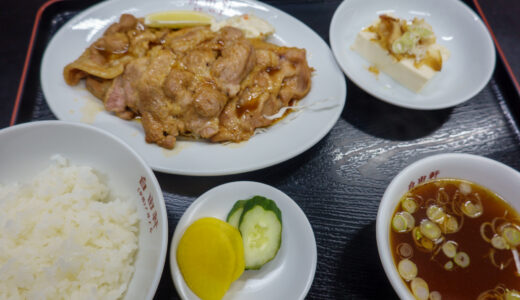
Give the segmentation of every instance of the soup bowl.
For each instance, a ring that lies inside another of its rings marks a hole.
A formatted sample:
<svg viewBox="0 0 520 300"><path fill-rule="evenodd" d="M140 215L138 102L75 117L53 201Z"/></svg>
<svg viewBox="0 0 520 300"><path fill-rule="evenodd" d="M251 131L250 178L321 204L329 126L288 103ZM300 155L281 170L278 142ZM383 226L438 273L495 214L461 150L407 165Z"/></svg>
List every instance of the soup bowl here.
<svg viewBox="0 0 520 300"><path fill-rule="evenodd" d="M441 154L428 157L415 162L404 169L391 181L382 198L378 211L376 225L376 238L379 255L386 274L395 291L401 299L415 299L407 286L399 274L393 259L390 240L391 222L394 213L403 195L410 189L417 185L434 179L449 178L469 180L494 192L511 205L515 210L520 211L520 200L519 196L520 180L520 172L499 162L481 156L466 154Z"/></svg>

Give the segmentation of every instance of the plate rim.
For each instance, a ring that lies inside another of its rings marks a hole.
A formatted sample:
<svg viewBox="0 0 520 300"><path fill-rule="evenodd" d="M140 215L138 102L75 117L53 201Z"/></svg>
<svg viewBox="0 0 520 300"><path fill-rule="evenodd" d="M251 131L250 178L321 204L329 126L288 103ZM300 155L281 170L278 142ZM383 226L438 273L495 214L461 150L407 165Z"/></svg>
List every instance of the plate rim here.
<svg viewBox="0 0 520 300"><path fill-rule="evenodd" d="M170 174L194 176L218 176L240 174L263 169L276 165L294 158L308 150L320 142L333 128L341 116L346 104L347 98L347 87L345 77L341 69L336 62L334 55L330 47L325 40L306 24L301 21L297 18L282 10L265 3L255 0L231 0L234 2L244 3L250 5L247 7L260 7L265 8L278 14L297 24L308 31L308 36L322 44L328 51L325 55L330 55L331 65L337 75L338 83L336 93L338 97L334 111L333 117L326 120L318 133L314 135L302 146L291 148L295 151L288 151L285 155L272 157L268 160L264 160L259 162L253 161L245 167L237 166L231 168L225 167L213 168L212 170L202 169L197 170L189 169L179 169L170 165L158 164L149 161L148 156L140 150L136 149L125 139L121 137L128 144L137 151L154 171ZM67 29L67 25L71 24L85 18L85 16L114 3L124 3L124 0L108 0L93 5L82 11L65 23L54 35L47 45L42 57L40 65L40 82L45 100L53 114L60 120L83 123L86 123L79 120L71 120L64 117L62 113L58 114L58 110L53 106L52 101L46 101L50 97L45 96L49 93L49 88L46 88L44 71L46 71L45 65L49 64L49 46L55 43L56 38L63 34ZM191 3L189 0L182 0L178 2L188 5ZM88 125L107 130L101 126L94 123ZM316 87L311 85L311 89ZM143 143L146 143L143 138Z"/></svg>
<svg viewBox="0 0 520 300"><path fill-rule="evenodd" d="M402 103L396 100L395 96L382 94L374 90L364 81L357 78L355 74L351 72L345 62L339 59L339 52L341 52L338 39L332 32L337 31L337 27L341 25L339 14L347 7L348 3L356 0L343 0L334 12L329 29L329 35L330 47L339 66L345 75L358 87L367 93L376 98L387 103L400 107L419 110L435 110L444 109L456 106L469 100L482 91L492 78L496 65L496 52L494 43L487 28L478 14L471 9L467 4L459 0L444 0L451 1L453 5L458 6L464 11L473 17L479 28L486 36L485 42L491 53L490 65L492 66L482 82L475 86L473 90L457 100L448 102L441 104L434 103L428 106L418 105L411 103ZM359 59L365 60L360 55Z"/></svg>
<svg viewBox="0 0 520 300"><path fill-rule="evenodd" d="M299 299L305 299L314 281L317 265L317 245L316 240L312 226L309 220L304 212L295 200L279 189L273 186L264 183L253 181L235 181L221 184L210 189L202 194L188 206L177 223L168 248L169 254L168 261L169 259L170 274L176 290L179 296L183 299L190 299L180 292L180 285L182 285L189 289L185 282L177 282L175 272L178 272L181 277L182 277L176 263L174 247L176 246L175 239L183 233L189 224L184 224L183 229L179 224L188 222L189 218L187 215L197 211L201 207L203 206L204 202L211 201L208 197L215 193L220 193L220 190L225 190L238 185L255 186L250 189L254 192L255 189L267 189L279 194L286 199L280 200L292 207L290 208L299 215L309 230L304 231L312 238L311 240L313 245L309 245L312 249L313 255L311 259L311 269L304 288L301 293Z"/></svg>

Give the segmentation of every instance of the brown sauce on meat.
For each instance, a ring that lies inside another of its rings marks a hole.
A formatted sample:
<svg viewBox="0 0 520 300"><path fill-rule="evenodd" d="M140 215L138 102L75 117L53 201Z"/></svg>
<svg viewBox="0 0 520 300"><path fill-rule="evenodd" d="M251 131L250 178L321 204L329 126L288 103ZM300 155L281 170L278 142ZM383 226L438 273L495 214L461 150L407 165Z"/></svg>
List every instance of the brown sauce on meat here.
<svg viewBox="0 0 520 300"><path fill-rule="evenodd" d="M236 112L238 117L241 117L245 112L249 111L253 111L257 109L260 103L260 101L257 96L256 98L251 97L248 101L242 104L237 104L236 107ZM272 76L276 75L279 71L280 73L280 68L276 67L267 67L266 69L265 67L265 72Z"/></svg>
<svg viewBox="0 0 520 300"><path fill-rule="evenodd" d="M213 142L238 142L246 140L253 136L256 128L268 127L277 121L264 117L265 111L274 114L291 101L302 99L310 91L312 69L308 66L305 50L293 47L284 47L271 44L263 40L248 40L240 29L227 26L214 33L206 26L197 26L174 30L165 28L157 29L144 26L143 20L124 13L118 22L113 24L77 59L64 68L64 77L68 85L77 85L82 78L93 76L112 81L108 88L91 80L89 90L103 100L106 110L125 120L141 116L146 141L169 149L173 147L176 139L181 136L193 136ZM256 60L257 51L269 60ZM237 107L236 99L240 94L241 101ZM284 85L290 79L290 85Z"/></svg>
<svg viewBox="0 0 520 300"><path fill-rule="evenodd" d="M507 203L494 193L483 187L470 182L456 179L437 179L417 186L404 195L394 214L407 210L404 204L405 199L413 199L417 204L416 211L408 209L415 221L415 227L419 227L423 220L435 220L442 232L441 236L432 244L423 244L412 229L405 232L397 232L392 221L390 233L390 245L396 268L402 259L407 258L415 264L418 270L417 275L427 283L430 292L435 291L439 292L443 300L450 299L505 299L505 294L520 291L520 279L515 264L513 251L517 247L509 245L509 249L497 249L491 242L491 236L503 236L503 230L511 224L514 228L519 228L520 221L519 214ZM433 205L442 207L444 213L453 215L457 218L459 226L458 231L449 233L441 219L431 218L432 214L427 214L427 208ZM468 266L459 265L445 253L442 246L448 241L453 241L457 246L457 252L465 252L470 258ZM460 209L465 201L480 202L480 216L477 212L470 218L465 212L474 212L479 210L468 210ZM411 245L414 253L409 257L405 253L410 251L400 251L402 245ZM489 237L487 242L480 230L484 223L489 224L484 226L484 236ZM406 285L410 288L411 284L403 279ZM471 187L471 192L467 193L467 186ZM429 245L433 245L432 249L428 250ZM452 269L449 263L452 260ZM493 228L499 228L496 232ZM421 239L426 237L422 235Z"/></svg>
<svg viewBox="0 0 520 300"><path fill-rule="evenodd" d="M267 67L265 71L270 75L274 75L280 71L280 68Z"/></svg>
<svg viewBox="0 0 520 300"><path fill-rule="evenodd" d="M258 106L260 101L257 97L255 98L253 98L249 99L246 103L239 105L241 104L237 104L236 109L237 116L241 117L246 111L254 111Z"/></svg>
<svg viewBox="0 0 520 300"><path fill-rule="evenodd" d="M105 50L99 50L99 53L104 57L105 61L110 62L110 61L114 61L120 58L125 54L123 53L118 53Z"/></svg>
<svg viewBox="0 0 520 300"><path fill-rule="evenodd" d="M274 120L274 121L271 125L271 126L281 121L287 117L293 110L291 109L287 109L284 113L280 118ZM295 99L293 99L289 102L288 106L295 106L297 105L299 101Z"/></svg>

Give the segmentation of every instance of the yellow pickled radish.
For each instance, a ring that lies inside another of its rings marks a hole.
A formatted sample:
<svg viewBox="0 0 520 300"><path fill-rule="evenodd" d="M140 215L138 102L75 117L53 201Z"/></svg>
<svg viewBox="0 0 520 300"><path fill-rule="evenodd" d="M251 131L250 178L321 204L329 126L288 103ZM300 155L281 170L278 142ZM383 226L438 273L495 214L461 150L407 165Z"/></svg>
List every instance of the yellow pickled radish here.
<svg viewBox="0 0 520 300"><path fill-rule="evenodd" d="M210 15L202 12L195 11L177 10L171 11L166 11L154 13L150 14L145 17L145 25L152 27L175 28L181 28L195 26L205 25L209 25L213 22L214 18Z"/></svg>
<svg viewBox="0 0 520 300"><path fill-rule="evenodd" d="M226 232L220 227L210 223L196 221L189 226L181 238L177 248L177 262L181 273L188 287L199 297L203 300L219 300L224 296L233 280L235 275L236 263L236 254L231 240Z"/></svg>
<svg viewBox="0 0 520 300"><path fill-rule="evenodd" d="M197 220L198 224L208 224L208 226L216 226L220 228L224 231L231 241L235 252L236 258L235 265L235 269L233 277L233 281L237 280L243 273L245 269L244 247L242 238L238 229L226 222L222 220L215 218L208 217Z"/></svg>

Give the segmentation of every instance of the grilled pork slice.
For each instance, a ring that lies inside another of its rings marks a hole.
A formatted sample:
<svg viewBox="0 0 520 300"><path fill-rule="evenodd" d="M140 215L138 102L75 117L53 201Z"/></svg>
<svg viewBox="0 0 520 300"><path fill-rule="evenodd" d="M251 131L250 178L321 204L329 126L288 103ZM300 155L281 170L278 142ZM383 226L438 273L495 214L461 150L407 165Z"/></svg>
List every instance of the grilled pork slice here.
<svg viewBox="0 0 520 300"><path fill-rule="evenodd" d="M238 95L230 100L221 115L219 132L210 139L215 142L228 141L241 141L249 139L254 133L256 128L269 126L276 121L265 117L276 114L283 107L291 105L291 101L303 98L311 88L311 70L306 61L306 54L304 49L280 47L256 40L255 45L257 56L255 69L245 78L241 85L241 90Z"/></svg>
<svg viewBox="0 0 520 300"><path fill-rule="evenodd" d="M307 64L305 49L281 47L256 39L246 39L241 30L227 26L215 32L204 26L186 28L178 30L147 28L142 20L129 15L122 15L119 22L110 26L101 38L92 44L79 58L64 69L64 76L67 83L73 86L86 77L86 87L96 97L103 100L105 109L126 120L140 117L147 141L169 149L173 148L179 135L207 139L214 142L247 140L253 135L256 128L268 126L276 121L265 117L277 113L280 109L305 96L309 92L311 69Z"/></svg>

